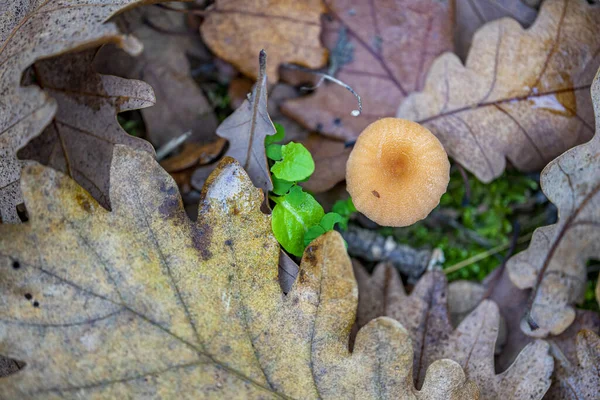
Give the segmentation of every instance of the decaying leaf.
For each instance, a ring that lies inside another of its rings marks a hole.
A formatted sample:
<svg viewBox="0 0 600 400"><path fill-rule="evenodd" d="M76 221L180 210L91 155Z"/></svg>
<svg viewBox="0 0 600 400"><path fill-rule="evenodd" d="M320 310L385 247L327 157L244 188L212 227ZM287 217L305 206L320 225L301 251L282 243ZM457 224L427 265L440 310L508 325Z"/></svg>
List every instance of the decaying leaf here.
<svg viewBox="0 0 600 400"><path fill-rule="evenodd" d="M38 135L51 120L56 110L56 102L35 86L20 87L21 77L24 70L38 60L51 57L71 50L95 46L102 42L116 42L130 52L140 51L134 42L119 34L115 25L102 23L116 13L124 8L145 2L141 0L116 0L108 3L85 0L74 0L67 4L58 0L35 1L16 0L4 3L0 19L0 91L2 99L0 103L0 219L4 222L20 222L15 206L23 201L18 185L21 164L16 157L17 150L22 147L32 138ZM75 18L79 23L71 23Z"/></svg>
<svg viewBox="0 0 600 400"><path fill-rule="evenodd" d="M445 0L397 0L392 1L327 0L327 18L325 18L323 40L330 51L330 72L353 88L363 99L363 113L355 118L349 113L356 108L356 99L343 87L332 84L324 84L312 95L286 102L283 107L284 112L300 122L309 129L342 140L355 139L366 126L377 119L394 115L398 104L410 93L421 89L430 65L437 56L452 49L453 1Z"/></svg>
<svg viewBox="0 0 600 400"><path fill-rule="evenodd" d="M423 92L413 94L400 105L397 116L422 123L441 140L450 156L476 175L481 181L488 182L499 176L504 169L507 159L520 170L531 171L540 169L551 160L566 150L591 138L594 131L593 115L589 97L589 89L600 61L600 35L596 34L600 22L600 7L578 0L549 0L544 2L537 19L530 29L525 30L514 20L504 19L488 23L476 32L465 67L455 54L444 54L434 62L429 73Z"/></svg>
<svg viewBox="0 0 600 400"><path fill-rule="evenodd" d="M509 17L515 19L525 28L529 27L536 18L537 11L520 0L456 0L456 51L457 55L463 59L467 56L468 51L471 45L472 38L476 30L487 22L505 17Z"/></svg>
<svg viewBox="0 0 600 400"><path fill-rule="evenodd" d="M545 398L551 400L592 400L597 398L600 387L600 375L598 371L600 370L600 339L597 334L587 330L583 330L578 333L576 340L577 350L577 363L573 363L566 359L560 351L554 347L553 352L557 360L553 383Z"/></svg>
<svg viewBox="0 0 600 400"><path fill-rule="evenodd" d="M372 317L388 316L397 320L409 331L415 353L413 370L417 388L423 381L425 368L433 361L441 357L451 359L459 363L465 371L466 375L478 385L481 391L481 398L498 399L541 399L550 385L550 376L553 370L553 359L548 353L549 346L545 341L537 340L524 349L510 368L499 374L495 374L494 361L494 346L498 332L499 316L498 308L493 301L485 300L453 330L447 310L447 285L445 276L440 270L426 273L417 284L410 295L406 294L399 276L393 267L381 263L370 277L360 265L354 264L359 288L359 305L357 317L357 323L359 327Z"/></svg>
<svg viewBox="0 0 600 400"><path fill-rule="evenodd" d="M52 59L35 62L34 69L36 83L57 102L58 107L55 117L47 128L18 153L19 159L35 160L68 174L93 196L104 207L109 208L109 184L110 162L114 145L122 144L154 154L152 146L146 141L129 135L122 129L117 120L116 114L123 111L147 107L154 105L154 95L151 87L144 82L97 74L92 68L92 63L96 50L87 50L82 52L63 55Z"/></svg>
<svg viewBox="0 0 600 400"><path fill-rule="evenodd" d="M315 171L308 180L301 185L308 190L315 193L324 192L332 188L338 183L345 179L346 163L352 148L345 146L344 142L329 139L317 134L312 134L302 143L311 153L315 163Z"/></svg>
<svg viewBox="0 0 600 400"><path fill-rule="evenodd" d="M261 49L259 59L260 69L258 79L251 94L234 113L221 123L216 131L217 135L229 141L229 147L225 155L233 158L240 162L251 178L255 186L260 188L267 192L272 189L272 183L265 152L265 137L277 133L267 111L267 92L266 53ZM192 185L200 190L204 184L208 169L197 169L192 178Z"/></svg>
<svg viewBox="0 0 600 400"><path fill-rule="evenodd" d="M149 397L177 398L328 398L477 399L478 390L453 360L439 360L431 364L421 391L416 391L410 381L413 352L407 331L395 320L379 317L359 331L352 354L347 351L348 336L356 314L357 288L341 237L334 231L315 239L305 254L296 283L286 297L282 294L277 277L279 247L271 232L270 217L260 211L264 194L253 186L240 164L226 157L204 187L198 223L192 223L184 213L175 183L149 154L116 145L112 162L110 191L112 211L106 211L82 188L60 172L38 165L25 167L21 182L30 220L22 225L0 225L0 301L7 306L0 308L0 353L27 362L24 370L0 380L0 399L76 397L97 398Z"/></svg>
<svg viewBox="0 0 600 400"><path fill-rule="evenodd" d="M522 330L529 335L536 337L544 337L550 333L556 335L562 332L573 322L576 314L572 304L582 301L586 284L586 262L591 258L600 258L600 133L600 73L593 82L592 93L597 122L596 134L590 142L571 149L548 164L542 172L540 179L542 189L550 201L555 204L559 211L559 218L556 224L540 228L535 231L530 245L528 249L512 257L506 265L511 279L518 288L532 288L533 292L526 315L521 324Z"/></svg>
<svg viewBox="0 0 600 400"><path fill-rule="evenodd" d="M490 273L481 284L469 281L456 281L449 284L448 289L448 306L453 326L456 326L485 299L493 300L498 306L502 317L496 347L496 369L503 371L509 368L524 347L535 340L524 334L520 328L521 317L524 309L526 309L530 291L517 288L511 281L505 268L500 267ZM548 339L552 347L558 346L571 362L576 362L575 338L580 329L587 329L597 333L600 332L600 314L590 310L583 310L577 309L575 322L566 330L558 336L553 336ZM460 304L455 300L461 299Z"/></svg>
<svg viewBox="0 0 600 400"><path fill-rule="evenodd" d="M325 65L327 52L321 45L319 38L321 29L320 16L324 9L321 0L271 0L263 1L251 0L217 0L212 7L207 10L207 16L201 27L201 32L206 43L218 56L234 64L242 73L253 78L257 76L259 71L255 62L255 56L261 49L265 49L271 58L267 71L271 83L278 82L278 68L281 63L296 63L311 68L319 68Z"/></svg>
<svg viewBox="0 0 600 400"><path fill-rule="evenodd" d="M156 103L153 107L142 110L148 140L157 148L174 138L188 131L192 131L190 142L205 142L213 139L218 123L212 107L190 74L190 64L187 58L187 54L198 59L207 59L207 50L201 43L200 38L185 34L188 28L185 21L185 14L161 9L155 6L135 8L119 16L116 22L123 32L133 35L143 43L144 49L140 55L133 57L114 46L105 46L100 50L95 63L99 72L147 82L154 90L156 97Z"/></svg>

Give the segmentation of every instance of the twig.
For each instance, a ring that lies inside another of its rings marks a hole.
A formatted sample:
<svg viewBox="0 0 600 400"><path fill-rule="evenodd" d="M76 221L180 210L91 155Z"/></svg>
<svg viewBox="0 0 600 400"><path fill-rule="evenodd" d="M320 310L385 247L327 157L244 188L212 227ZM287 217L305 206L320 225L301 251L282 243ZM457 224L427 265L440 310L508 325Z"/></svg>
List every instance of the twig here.
<svg viewBox="0 0 600 400"><path fill-rule="evenodd" d="M181 135L170 140L161 147L156 150L156 160L159 161L163 160L167 156L176 149L182 144L190 137L192 133L191 131L187 131Z"/></svg>
<svg viewBox="0 0 600 400"><path fill-rule="evenodd" d="M438 262L443 257L443 253L436 252L433 258L431 250L417 250L405 245L398 244L391 236L386 237L368 229L361 228L355 225L351 225L342 234L348 245L348 251L350 255L361 258L365 260L378 262L383 261L388 261L404 275L408 277L409 282L415 282L427 269L431 262L432 266Z"/></svg>
<svg viewBox="0 0 600 400"><path fill-rule="evenodd" d="M446 275L459 270L472 264L482 260L507 249L511 246L510 242L509 244L504 244L478 254L451 266L443 270ZM528 242L532 238L532 233L529 233L517 239L517 244Z"/></svg>
<svg viewBox="0 0 600 400"><path fill-rule="evenodd" d="M351 115L356 117L360 115L362 111L362 101L360 95L351 87L342 81L330 75L325 73L312 70L298 65L292 64L283 64L282 66L285 68L296 70L320 76L320 78L317 84L311 87L302 87L301 90L309 91L313 90L317 88L322 84L324 80L330 81L343 87L352 93L356 98L358 102L358 109L351 112Z"/></svg>

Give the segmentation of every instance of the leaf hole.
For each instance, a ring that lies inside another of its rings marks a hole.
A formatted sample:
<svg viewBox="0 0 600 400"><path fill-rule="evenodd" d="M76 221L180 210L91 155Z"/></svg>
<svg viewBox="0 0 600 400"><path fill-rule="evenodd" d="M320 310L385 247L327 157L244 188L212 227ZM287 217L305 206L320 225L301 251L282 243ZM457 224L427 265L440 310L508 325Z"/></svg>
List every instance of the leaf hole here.
<svg viewBox="0 0 600 400"><path fill-rule="evenodd" d="M24 297L28 300L31 300L32 299L32 295L29 293L25 293Z"/></svg>
<svg viewBox="0 0 600 400"><path fill-rule="evenodd" d="M15 260L12 264L12 268L16 270L17 269L21 268L19 267L21 266L19 261Z"/></svg>

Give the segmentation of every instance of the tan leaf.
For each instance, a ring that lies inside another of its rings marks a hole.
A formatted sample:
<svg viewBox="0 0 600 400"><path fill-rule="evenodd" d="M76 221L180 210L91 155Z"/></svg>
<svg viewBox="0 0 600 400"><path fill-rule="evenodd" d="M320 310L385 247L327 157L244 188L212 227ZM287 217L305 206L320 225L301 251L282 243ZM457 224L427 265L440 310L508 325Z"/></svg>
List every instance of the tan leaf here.
<svg viewBox="0 0 600 400"><path fill-rule="evenodd" d="M151 87L144 82L97 74L91 66L96 50L87 50L79 53L71 53L48 60L35 62L34 69L37 84L56 101L58 108L56 115L48 127L18 153L19 159L34 160L66 173L74 179L106 208L110 207L109 196L109 184L110 162L114 145L122 144L154 154L152 146L147 141L128 135L117 122L116 114L123 111L147 107L154 105L154 95Z"/></svg>
<svg viewBox="0 0 600 400"><path fill-rule="evenodd" d="M487 276L482 284L468 281L456 281L449 284L448 291L448 304L453 326L457 326L465 317L479 305L484 298L494 301L498 306L502 317L496 347L496 367L500 370L506 370L514 361L523 348L534 340L522 332L520 328L521 316L526 307L530 292L529 290L521 290L512 284L505 268L499 267ZM594 311L577 309L574 323L566 330L558 336L552 336L548 340L553 348L557 345L560 350L571 362L576 363L575 337L581 329L587 329L597 333L600 332L600 314ZM463 300L457 304L456 298Z"/></svg>
<svg viewBox="0 0 600 400"><path fill-rule="evenodd" d="M536 18L537 11L520 0L457 0L456 5L456 54L463 59L466 57L475 31L487 22L505 17L509 17L515 19L525 28L529 27Z"/></svg>
<svg viewBox="0 0 600 400"><path fill-rule="evenodd" d="M315 163L315 171L308 180L301 185L311 192L319 193L329 190L337 184L345 179L346 164L352 147L345 146L344 142L329 139L317 134L311 134L308 139L302 142L306 148L310 151Z"/></svg>
<svg viewBox="0 0 600 400"><path fill-rule="evenodd" d="M102 23L122 9L144 2L143 0L115 0L108 3L85 0L73 0L67 4L58 0L32 1L15 0L4 3L0 19L0 91L2 98L0 105L0 219L4 222L20 222L15 206L23 201L18 185L21 164L16 157L16 151L41 132L44 127L50 122L56 110L56 102L35 86L25 87L20 86L21 78L24 70L38 60L61 54L71 50L97 46L101 42L116 42L130 51L140 50L119 33L113 23L106 24Z"/></svg>
<svg viewBox="0 0 600 400"><path fill-rule="evenodd" d="M600 133L600 74L595 77L592 94L597 120L596 134L590 142L571 149L548 164L542 172L540 179L542 189L548 198L558 207L559 218L556 224L539 228L534 233L528 249L512 257L506 265L511 279L518 288L532 288L533 292L525 317L520 326L526 334L536 337L544 337L550 333L556 335L562 332L573 322L576 314L572 304L582 301L586 285L586 261L592 258L598 259L600 255Z"/></svg>
<svg viewBox="0 0 600 400"><path fill-rule="evenodd" d="M598 372L600 368L600 339L596 333L588 330L581 330L576 337L577 357L576 363L571 363L560 352L560 350L553 349L558 356L556 366L553 382L548 393L545 398L551 400L590 400L597 399L598 393L600 386L600 375Z"/></svg>
<svg viewBox="0 0 600 400"><path fill-rule="evenodd" d="M161 9L155 6L135 8L119 16L116 21L123 32L133 35L143 43L144 49L140 55L134 57L113 46L105 46L100 50L95 62L99 72L147 82L154 90L156 97L156 103L153 107L142 110L148 140L157 148L174 138L188 131L192 132L190 141L205 142L213 139L218 123L212 107L190 74L190 65L187 54L199 59L208 59L208 51L201 43L199 32L196 36L186 35L189 29L185 21L185 14ZM167 32L183 33L180 35Z"/></svg>
<svg viewBox="0 0 600 400"><path fill-rule="evenodd" d="M331 53L331 66L336 77L351 86L362 97L364 112L358 117L351 116L350 112L356 108L356 99L343 87L331 84L321 85L313 95L289 101L284 104L283 111L310 129L341 140L355 139L365 127L379 118L393 116L399 103L410 93L421 89L427 72L432 61L443 52L452 50L453 0L395 0L391 1L377 0L370 1L356 0L326 0L328 18L325 19L323 40Z"/></svg>
<svg viewBox="0 0 600 400"><path fill-rule="evenodd" d="M596 29L600 24L600 8L579 0L549 0L544 2L537 19L530 29L524 30L515 20L503 19L486 24L476 33L465 67L455 54L444 54L434 62L429 73L423 92L413 94L400 105L397 116L419 122L436 134L452 157L476 175L481 181L489 182L503 173L507 159L520 170L527 171L539 170L552 159L573 146L589 140L593 134L593 117L588 91L600 61L600 38Z"/></svg>
<svg viewBox="0 0 600 400"><path fill-rule="evenodd" d="M216 134L229 141L229 147L225 155L236 159L244 168L256 186L267 192L273 188L265 150L265 138L276 133L275 128L269 116L267 108L267 92L266 55L265 51L260 51L259 62L261 66L257 82L249 98L245 100L239 108L219 125ZM205 168L200 168L192 175L192 185L198 189L202 188L203 184L211 169Z"/></svg>
<svg viewBox="0 0 600 400"><path fill-rule="evenodd" d="M60 172L38 165L25 167L21 181L30 219L25 225L0 225L0 301L7 306L0 309L0 353L27 362L24 370L0 380L0 398L116 398L139 397L187 398L328 398L477 399L478 391L453 360L438 360L430 366L422 391L415 391L410 381L413 353L406 329L390 318L377 318L359 331L352 354L347 349L349 332L354 320L358 291L340 234L334 231L317 238L306 251L296 283L287 297L282 294L277 277L279 246L271 232L270 217L260 211L264 194L254 187L239 163L227 157L209 179L202 193L198 223L192 223L184 213L175 183L149 154L116 145L112 163L110 193L113 211L106 211L78 185Z"/></svg>
<svg viewBox="0 0 600 400"><path fill-rule="evenodd" d="M536 341L525 348L510 368L499 374L495 374L494 361L494 344L498 333L499 309L493 301L485 300L459 324L455 330L451 327L447 306L447 285L445 275L440 271L432 271L423 276L410 295L407 295L397 272L391 267L381 263L370 277L359 264L354 269L358 283L360 295L357 322L360 328L369 318L388 316L397 320L409 331L415 353L413 370L417 388L423 382L424 372L431 362L440 358L449 358L459 363L463 368L468 378L476 382L481 391L481 399L541 399L550 385L550 378L553 368L553 359L548 353L548 344L541 340Z"/></svg>
<svg viewBox="0 0 600 400"><path fill-rule="evenodd" d="M231 62L244 74L253 78L257 76L259 71L255 61L255 55L264 48L272 59L267 70L270 84L278 81L278 68L281 63L296 63L311 68L319 68L325 65L327 52L321 45L319 38L321 29L320 16L324 9L321 0L307 0L303 1L285 0L250 1L246 0L217 0L213 6L207 10L206 18L200 29L206 43L217 56Z"/></svg>

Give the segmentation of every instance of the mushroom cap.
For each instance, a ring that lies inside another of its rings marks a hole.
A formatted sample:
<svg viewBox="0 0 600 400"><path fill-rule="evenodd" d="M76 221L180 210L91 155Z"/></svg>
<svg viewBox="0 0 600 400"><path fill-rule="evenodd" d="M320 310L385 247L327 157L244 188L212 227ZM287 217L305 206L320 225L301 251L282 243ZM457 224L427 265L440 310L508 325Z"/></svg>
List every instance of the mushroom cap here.
<svg viewBox="0 0 600 400"><path fill-rule="evenodd" d="M449 180L450 166L447 155L441 143L429 130L415 122L397 118L383 118L367 126L358 138L349 157L346 170L347 190L350 194L356 209L380 225L399 227L410 225L426 217L439 203L441 197L446 191Z"/></svg>

